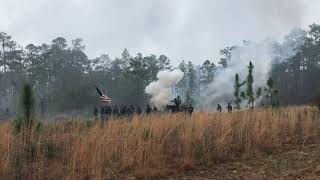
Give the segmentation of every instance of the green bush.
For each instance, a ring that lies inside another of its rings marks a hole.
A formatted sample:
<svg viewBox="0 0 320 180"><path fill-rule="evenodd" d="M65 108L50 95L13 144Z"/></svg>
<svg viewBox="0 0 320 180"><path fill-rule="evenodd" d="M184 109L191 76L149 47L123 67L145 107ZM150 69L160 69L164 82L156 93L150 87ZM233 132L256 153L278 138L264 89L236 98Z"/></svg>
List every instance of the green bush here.
<svg viewBox="0 0 320 180"><path fill-rule="evenodd" d="M27 144L26 143L25 150L25 157L30 160L35 160L37 158L39 146L38 145L36 142L31 142Z"/></svg>
<svg viewBox="0 0 320 180"><path fill-rule="evenodd" d="M44 143L43 148L45 155L46 158L49 159L53 159L57 157L60 150L58 146L50 142L46 142L48 143Z"/></svg>
<svg viewBox="0 0 320 180"><path fill-rule="evenodd" d="M34 106L35 102L32 88L30 84L25 84L23 87L21 99L22 116L25 122L25 125L29 128L31 128L33 124L34 120L34 114L35 110Z"/></svg>
<svg viewBox="0 0 320 180"><path fill-rule="evenodd" d="M36 132L38 133L43 131L43 127L42 123L36 121L35 118L35 102L33 92L31 85L27 84L26 83L23 87L21 94L20 103L20 112L17 119L13 121L12 125L14 134L18 134L22 132L23 129L30 130L31 128L35 128Z"/></svg>

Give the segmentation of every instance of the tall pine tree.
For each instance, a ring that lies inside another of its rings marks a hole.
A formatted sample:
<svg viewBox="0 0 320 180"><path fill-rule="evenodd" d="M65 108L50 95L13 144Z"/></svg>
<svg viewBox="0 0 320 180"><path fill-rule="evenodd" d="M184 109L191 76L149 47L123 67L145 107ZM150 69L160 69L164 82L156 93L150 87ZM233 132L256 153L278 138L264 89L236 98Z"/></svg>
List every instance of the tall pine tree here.
<svg viewBox="0 0 320 180"><path fill-rule="evenodd" d="M245 85L246 82L245 81L241 82L240 81L239 75L238 72L235 76L234 89L235 89L234 94L235 100L234 102L236 106L236 109L240 110L241 106L240 108L241 101L242 103L241 94L241 88L244 84Z"/></svg>
<svg viewBox="0 0 320 180"><path fill-rule="evenodd" d="M253 88L253 84L254 80L253 73L254 66L252 62L250 60L248 67L248 74L246 84L247 84L246 95L248 102L249 107L253 108L255 99Z"/></svg>
<svg viewBox="0 0 320 180"><path fill-rule="evenodd" d="M264 90L266 94L265 97L266 95L266 100L269 105L272 105L273 103L273 97L276 96L274 95L278 93L278 90L274 89L274 83L271 77L267 80L267 87L264 88Z"/></svg>

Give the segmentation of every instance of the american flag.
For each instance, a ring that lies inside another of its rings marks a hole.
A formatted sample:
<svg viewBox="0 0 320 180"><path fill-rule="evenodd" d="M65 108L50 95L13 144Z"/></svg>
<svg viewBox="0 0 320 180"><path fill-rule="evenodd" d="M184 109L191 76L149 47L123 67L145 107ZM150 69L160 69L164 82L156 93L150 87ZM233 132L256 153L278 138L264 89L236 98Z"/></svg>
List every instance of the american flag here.
<svg viewBox="0 0 320 180"><path fill-rule="evenodd" d="M100 96L101 103L102 102L107 103L111 103L111 98L105 95L104 95Z"/></svg>
<svg viewBox="0 0 320 180"><path fill-rule="evenodd" d="M106 103L111 103L111 98L105 95L96 87L96 89L98 93L100 96L100 98L101 102Z"/></svg>

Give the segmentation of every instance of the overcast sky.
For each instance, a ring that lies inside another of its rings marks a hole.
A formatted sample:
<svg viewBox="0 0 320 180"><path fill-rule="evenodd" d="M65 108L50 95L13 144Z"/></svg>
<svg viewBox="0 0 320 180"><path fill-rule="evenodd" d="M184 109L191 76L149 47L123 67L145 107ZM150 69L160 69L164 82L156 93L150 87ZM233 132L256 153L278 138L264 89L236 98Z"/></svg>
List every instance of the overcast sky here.
<svg viewBox="0 0 320 180"><path fill-rule="evenodd" d="M86 46L86 51L90 58L104 53L109 54L112 58L119 56L124 48L128 48L132 56L141 51L144 55L153 54L166 54L176 63L182 59L190 60L198 64L207 59L213 60L218 58L220 48L231 45L238 44L245 40L261 41L266 38L280 39L291 29L295 27L305 27L313 22L320 23L320 0L0 0L0 31L4 31L11 35L19 44L24 45L31 43L50 43L52 39L58 36L64 37L69 41L77 37L83 38Z"/></svg>

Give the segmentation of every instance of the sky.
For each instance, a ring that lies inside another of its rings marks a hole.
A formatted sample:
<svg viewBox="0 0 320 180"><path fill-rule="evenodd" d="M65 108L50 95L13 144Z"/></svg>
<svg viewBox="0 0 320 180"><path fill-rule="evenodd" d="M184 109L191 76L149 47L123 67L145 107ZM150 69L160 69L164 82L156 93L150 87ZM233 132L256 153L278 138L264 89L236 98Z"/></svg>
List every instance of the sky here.
<svg viewBox="0 0 320 180"><path fill-rule="evenodd" d="M107 53L111 58L119 57L123 49L127 48L132 56L140 52L144 55L154 54L158 55L165 54L175 63L185 60L199 64L207 59L215 61L219 58L219 49L229 46L240 44L243 40L262 41L267 38L279 40L292 29L296 27L306 28L309 24L316 23L320 24L320 0L0 0L0 30L12 35L14 40L20 45L49 43L56 37L65 37L69 42L78 37L83 38L87 54L91 58Z"/></svg>

